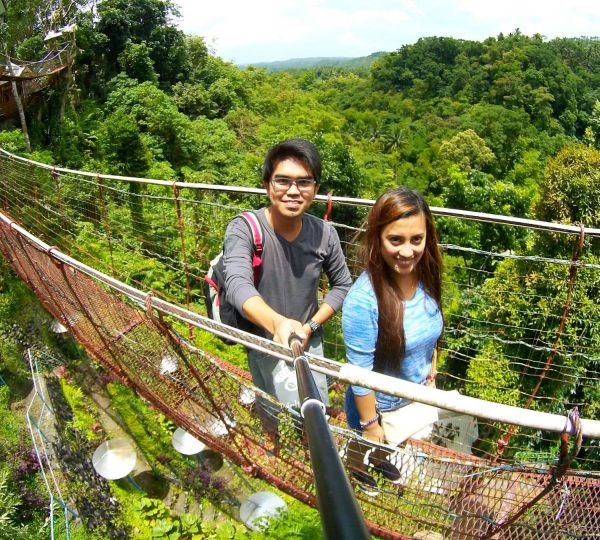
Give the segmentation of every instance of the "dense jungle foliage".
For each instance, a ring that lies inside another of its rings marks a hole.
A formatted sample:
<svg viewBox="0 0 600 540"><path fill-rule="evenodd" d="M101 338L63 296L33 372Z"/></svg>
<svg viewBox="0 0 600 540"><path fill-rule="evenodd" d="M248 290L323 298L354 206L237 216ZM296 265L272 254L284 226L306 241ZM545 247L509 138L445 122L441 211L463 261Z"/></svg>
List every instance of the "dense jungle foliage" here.
<svg viewBox="0 0 600 540"><path fill-rule="evenodd" d="M406 185L421 190L431 205L600 227L600 40L591 37L547 39L540 35L526 36L517 30L478 42L444 37L425 37L394 52L373 56L369 67L320 67L271 72L251 66L240 69L214 55L201 36L188 36L176 28L177 5L169 0L75 0L11 0L4 21L0 22L0 39L13 59L38 60L46 51L43 37L48 30L76 21L77 58L70 71L28 102L26 116L34 159L74 169L123 175L218 184L260 185L259 169L268 146L294 135L314 140L325 160L322 191L350 197L374 198L389 186ZM472 319L503 321L527 333L525 320L548 316L548 305L536 305L523 296L524 286L544 297L561 294L563 277L538 274L523 261L506 260L473 293L479 300L460 298L453 310L476 304ZM447 349L456 353L467 350L474 361L468 366L454 366L448 355L448 370L456 369L456 387L468 394L520 406L536 379L519 379L506 360L518 354L519 343L504 345L448 336ZM493 251L515 250L526 244L548 257L570 258L573 247L553 237L530 238L518 230L505 231L477 224L442 222L439 229L444 242ZM600 347L599 277L584 272L578 300L590 311L587 320L575 320L562 339L575 345L584 334L589 348ZM600 387L555 380L546 382L556 399L539 407L562 413L572 403L581 404L584 417L597 418L600 401ZM5 271L0 286L0 313L4 327L13 323L16 290ZM6 124L0 134L0 147L25 156L26 145L17 125ZM0 346L3 370L19 355L18 344ZM580 374L597 371L597 360L581 356L574 366ZM504 392L491 392L485 383L491 377L503 378ZM586 261L599 263L599 242L588 245ZM513 303L498 300L497 290L509 290ZM7 483L0 465L0 498Z"/></svg>

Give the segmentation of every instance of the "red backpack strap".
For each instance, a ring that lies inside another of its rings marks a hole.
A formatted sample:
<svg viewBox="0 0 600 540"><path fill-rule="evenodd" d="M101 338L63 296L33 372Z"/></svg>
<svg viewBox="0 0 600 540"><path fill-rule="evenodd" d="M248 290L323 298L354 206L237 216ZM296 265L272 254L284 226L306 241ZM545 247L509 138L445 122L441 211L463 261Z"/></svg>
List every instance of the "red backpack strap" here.
<svg viewBox="0 0 600 540"><path fill-rule="evenodd" d="M263 232L255 212L243 212L239 215L244 218L251 228L253 238L254 248L252 262L254 277L255 286L258 281L258 270L262 263L263 241Z"/></svg>
<svg viewBox="0 0 600 540"><path fill-rule="evenodd" d="M331 190L327 195L327 202L325 214L323 220L325 221L329 221L330 216L333 204L332 194Z"/></svg>
<svg viewBox="0 0 600 540"><path fill-rule="evenodd" d="M254 212L243 212L239 215L245 219L250 227L252 232L255 250L259 256L262 256L263 246L263 232L257 217Z"/></svg>

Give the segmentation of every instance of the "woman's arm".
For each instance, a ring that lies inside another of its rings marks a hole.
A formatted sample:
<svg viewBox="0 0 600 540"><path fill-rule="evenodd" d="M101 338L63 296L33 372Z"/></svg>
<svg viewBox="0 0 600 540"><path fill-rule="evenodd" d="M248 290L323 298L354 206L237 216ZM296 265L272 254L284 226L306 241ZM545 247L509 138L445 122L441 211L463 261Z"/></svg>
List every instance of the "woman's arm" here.
<svg viewBox="0 0 600 540"><path fill-rule="evenodd" d="M352 364L372 371L377 338L378 326L378 311L376 302L367 274L362 274L350 291L344 303L342 314L342 322L347 359ZM363 429L363 434L366 438L378 442L383 441L383 431L378 421L373 419L378 418L375 393L370 389L353 385L352 389L360 420L362 424L367 424Z"/></svg>
<svg viewBox="0 0 600 540"><path fill-rule="evenodd" d="M384 442L384 432L379 420L379 414L376 408L376 401L374 392L371 391L367 394L362 396L354 395L356 405L360 418L361 425L366 424L362 429L364 437L374 442ZM378 419L374 421L375 417Z"/></svg>

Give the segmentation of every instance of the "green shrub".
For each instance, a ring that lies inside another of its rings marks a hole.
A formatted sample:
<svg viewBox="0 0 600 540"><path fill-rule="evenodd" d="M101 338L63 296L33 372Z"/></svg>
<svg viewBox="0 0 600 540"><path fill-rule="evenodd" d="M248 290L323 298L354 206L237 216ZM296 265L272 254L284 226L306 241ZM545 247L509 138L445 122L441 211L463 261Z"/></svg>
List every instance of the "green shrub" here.
<svg viewBox="0 0 600 540"><path fill-rule="evenodd" d="M85 435L88 440L94 440L98 437L95 430L95 426L99 424L97 414L92 407L81 389L69 383L64 377L60 381L62 391L68 404L70 405L74 415L71 424Z"/></svg>

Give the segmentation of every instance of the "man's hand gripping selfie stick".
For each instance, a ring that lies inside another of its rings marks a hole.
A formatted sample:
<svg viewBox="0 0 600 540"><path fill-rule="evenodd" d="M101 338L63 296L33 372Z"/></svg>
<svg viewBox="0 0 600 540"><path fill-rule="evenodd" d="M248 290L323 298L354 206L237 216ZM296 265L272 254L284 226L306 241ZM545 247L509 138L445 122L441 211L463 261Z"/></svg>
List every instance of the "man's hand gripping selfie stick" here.
<svg viewBox="0 0 600 540"><path fill-rule="evenodd" d="M292 333L289 338L289 345L292 350L294 360L293 364L295 369L298 383L298 390L300 398L302 415L304 416L302 409L307 401L312 400L316 400L325 415L325 405L322 403L318 388L311 373L308 361L305 357L301 339L297 334Z"/></svg>

